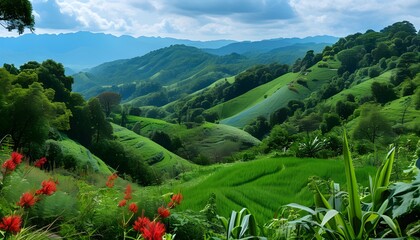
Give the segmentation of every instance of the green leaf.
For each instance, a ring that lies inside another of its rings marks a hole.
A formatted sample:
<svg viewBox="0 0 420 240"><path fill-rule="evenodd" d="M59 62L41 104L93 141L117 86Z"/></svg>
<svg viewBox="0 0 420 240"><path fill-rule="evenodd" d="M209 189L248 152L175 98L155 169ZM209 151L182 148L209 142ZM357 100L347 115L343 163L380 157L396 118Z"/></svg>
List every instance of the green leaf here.
<svg viewBox="0 0 420 240"><path fill-rule="evenodd" d="M305 206L294 203L290 203L292 204L287 204L286 206L294 208L305 211L313 215L317 214L316 213L314 210Z"/></svg>
<svg viewBox="0 0 420 240"><path fill-rule="evenodd" d="M344 130L343 137L343 152L345 169L346 179L349 196L349 204L347 208L349 217L349 221L355 233L359 233L361 230L361 225L362 213L359 195L358 190L358 186L356 177L349 148L346 133ZM358 235L360 234L355 234Z"/></svg>
<svg viewBox="0 0 420 240"><path fill-rule="evenodd" d="M232 232L235 226L235 222L237 217L237 213L236 211L232 211L231 216L229 221L229 225L227 231L227 239L229 239Z"/></svg>
<svg viewBox="0 0 420 240"><path fill-rule="evenodd" d="M328 211L325 215L321 223L321 226L324 226L327 222L333 218L338 214L340 213L337 210L333 209L329 210Z"/></svg>

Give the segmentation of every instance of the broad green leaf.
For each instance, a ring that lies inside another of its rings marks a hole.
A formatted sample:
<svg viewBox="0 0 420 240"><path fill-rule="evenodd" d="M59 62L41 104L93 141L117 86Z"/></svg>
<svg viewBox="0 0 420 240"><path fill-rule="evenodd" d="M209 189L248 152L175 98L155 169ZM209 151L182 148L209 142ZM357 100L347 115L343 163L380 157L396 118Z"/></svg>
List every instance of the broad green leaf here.
<svg viewBox="0 0 420 240"><path fill-rule="evenodd" d="M240 239L243 235L244 237L245 232L248 230L249 220L249 219L251 215L247 214L249 215L245 215L242 220L241 225L241 232L239 234Z"/></svg>
<svg viewBox="0 0 420 240"><path fill-rule="evenodd" d="M229 225L227 231L227 239L231 238L230 237L230 233L231 234L235 226L235 222L237 217L237 213L236 211L232 211L231 216L229 221Z"/></svg>
<svg viewBox="0 0 420 240"><path fill-rule="evenodd" d="M332 209L330 210L328 210L328 211L325 215L321 223L321 226L324 226L327 222L333 218L338 214L340 213L336 210Z"/></svg>

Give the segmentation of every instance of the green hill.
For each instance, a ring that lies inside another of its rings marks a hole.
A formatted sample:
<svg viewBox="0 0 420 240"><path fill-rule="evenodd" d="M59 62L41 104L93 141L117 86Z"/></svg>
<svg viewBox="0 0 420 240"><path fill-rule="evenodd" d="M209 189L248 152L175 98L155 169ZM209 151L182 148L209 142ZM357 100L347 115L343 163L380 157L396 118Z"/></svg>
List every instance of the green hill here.
<svg viewBox="0 0 420 240"><path fill-rule="evenodd" d="M139 135L127 129L122 127L115 124L111 124L114 130L114 134L119 142L123 145L125 149L135 155L137 155L139 160L144 160L157 171L161 174L166 174L170 177L173 177L177 175L182 172L193 169L195 165L184 159L176 155L157 144L149 139Z"/></svg>
<svg viewBox="0 0 420 240"><path fill-rule="evenodd" d="M63 159L70 158L74 160L77 167L83 169L87 170L91 170L95 172L102 173L105 175L108 175L112 173L111 169L100 159L93 154L87 149L81 145L67 137L62 138L64 139L56 142L60 145L63 155Z"/></svg>
<svg viewBox="0 0 420 240"><path fill-rule="evenodd" d="M178 138L181 142L183 146L173 151L184 158L194 159L198 157L204 157L211 162L219 162L237 152L251 147L260 144L260 141L249 134L237 128L222 124L206 123L188 129L186 125L174 124L169 123L162 120L148 118L129 116L129 125L133 126L137 124L139 127L135 130L142 135L147 137L151 136L153 132L160 131L166 133L173 139Z"/></svg>
<svg viewBox="0 0 420 240"><path fill-rule="evenodd" d="M309 69L311 71L304 74L290 73L280 77L273 81L252 90L240 96L225 103L220 106L216 106L215 111L220 111L223 119L221 123L237 127L243 127L253 121L259 116L263 116L269 118L270 114L279 109L286 106L290 100L302 100L309 96L312 92L316 91L325 83L331 80L336 74L335 70L327 68L321 68L315 66ZM306 83L306 85L302 85L301 83Z"/></svg>

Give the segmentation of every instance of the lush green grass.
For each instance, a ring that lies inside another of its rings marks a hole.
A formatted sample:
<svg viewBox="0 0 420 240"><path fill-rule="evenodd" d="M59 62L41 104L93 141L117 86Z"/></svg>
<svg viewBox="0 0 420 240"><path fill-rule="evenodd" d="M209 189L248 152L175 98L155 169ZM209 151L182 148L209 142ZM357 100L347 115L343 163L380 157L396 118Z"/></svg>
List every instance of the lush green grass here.
<svg viewBox="0 0 420 240"><path fill-rule="evenodd" d="M309 96L313 92L320 88L323 82L329 81L332 77L336 75L336 70L325 68L319 68L316 66L310 68L310 72L304 74L290 73L280 77L273 81L278 81L278 84L271 86L275 83L271 82L259 87L261 90L265 89L265 92L261 91L252 90L241 96L230 101L230 105L226 105L230 112L229 114L221 114L226 116L235 112L237 112L237 114L222 120L221 123L237 127L243 127L253 121L259 116L263 116L269 118L270 114L283 107L285 107L290 100L301 100ZM298 84L298 80L306 82L307 87ZM270 83L269 87L265 86ZM223 112L224 106L221 111Z"/></svg>
<svg viewBox="0 0 420 240"><path fill-rule="evenodd" d="M140 157L139 161L140 160L144 160L150 162L152 162L151 166L155 167L155 170L161 173L168 173L170 177L174 177L174 173L175 174L189 170L193 169L195 165L184 159L176 155L157 144L151 140L145 137L139 135L127 129L115 124L112 124L114 130L114 134L119 142L123 145L126 150ZM158 160L151 160L156 159Z"/></svg>
<svg viewBox="0 0 420 240"><path fill-rule="evenodd" d="M184 194L184 202L180 208L185 209L202 210L206 204L207 200L211 193L216 193L218 214L228 217L232 210L239 210L243 207L247 207L257 218L261 222L265 222L272 218L276 210L282 205L294 202L310 206L313 204L313 199L312 194L307 187L307 183L308 177L316 175L326 179L331 179L338 183L343 187L345 182L344 167L342 160L301 159L295 158L275 158L265 157L258 160L247 162L240 162L232 164L220 165L218 168L212 167L215 171L211 173L186 182L178 186L171 186L175 189L179 189ZM373 175L375 170L373 167L356 168L357 177L362 186L368 186L368 174Z"/></svg>

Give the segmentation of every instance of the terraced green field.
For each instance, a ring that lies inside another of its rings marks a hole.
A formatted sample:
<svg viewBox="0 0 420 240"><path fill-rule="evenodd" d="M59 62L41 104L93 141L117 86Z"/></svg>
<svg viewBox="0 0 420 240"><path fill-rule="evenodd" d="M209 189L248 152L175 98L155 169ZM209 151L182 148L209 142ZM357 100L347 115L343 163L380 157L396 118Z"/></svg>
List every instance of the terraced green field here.
<svg viewBox="0 0 420 240"><path fill-rule="evenodd" d="M139 135L127 129L115 124L111 124L114 130L114 134L119 142L123 145L125 149L129 151L133 154L138 156L139 160L144 160L150 164L157 171L162 174L167 173L170 177L174 177L177 173L186 171L195 168L195 165L184 159L178 156L167 150L151 140L145 137Z"/></svg>
<svg viewBox="0 0 420 240"><path fill-rule="evenodd" d="M211 193L216 195L218 214L228 217L232 210L239 210L243 207L247 207L257 218L261 223L267 221L273 217L276 210L281 206L292 202L311 206L313 203L312 193L307 189L307 183L308 177L316 175L326 179L332 179L343 187L345 182L344 167L342 160L305 159L291 158L275 158L266 157L250 162L242 162L226 165L221 165L212 172L202 176L193 179L177 186L172 186L176 191L179 190L184 194L184 202L180 207L184 209L200 210L204 208ZM362 186L368 186L368 174L374 175L375 170L372 166L356 169L357 177Z"/></svg>

